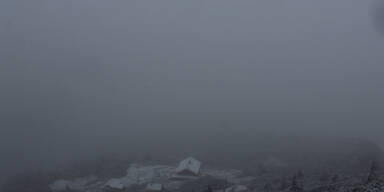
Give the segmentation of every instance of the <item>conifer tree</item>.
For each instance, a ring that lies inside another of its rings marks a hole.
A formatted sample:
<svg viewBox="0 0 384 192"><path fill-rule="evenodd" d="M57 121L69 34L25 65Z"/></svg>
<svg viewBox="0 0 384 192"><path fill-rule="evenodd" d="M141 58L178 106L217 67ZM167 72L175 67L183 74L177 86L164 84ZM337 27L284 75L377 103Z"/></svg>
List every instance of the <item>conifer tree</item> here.
<svg viewBox="0 0 384 192"><path fill-rule="evenodd" d="M297 174L295 174L292 179L292 181L290 189L291 192L302 192L303 190L303 189L300 185L298 181L298 179Z"/></svg>
<svg viewBox="0 0 384 192"><path fill-rule="evenodd" d="M366 182L369 183L370 183L377 180L379 177L379 173L378 173L380 169L378 163L375 161L374 160L371 164L371 165L368 176Z"/></svg>

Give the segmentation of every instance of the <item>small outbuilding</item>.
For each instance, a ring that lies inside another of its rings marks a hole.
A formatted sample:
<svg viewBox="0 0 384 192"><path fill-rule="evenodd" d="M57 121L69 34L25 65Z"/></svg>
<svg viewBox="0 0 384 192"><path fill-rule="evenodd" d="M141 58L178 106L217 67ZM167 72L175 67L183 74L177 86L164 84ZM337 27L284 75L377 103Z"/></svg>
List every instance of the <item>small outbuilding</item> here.
<svg viewBox="0 0 384 192"><path fill-rule="evenodd" d="M175 176L178 177L191 177L189 176L195 177L200 175L201 163L201 162L192 157L188 157L180 162L178 167L176 168L175 172Z"/></svg>

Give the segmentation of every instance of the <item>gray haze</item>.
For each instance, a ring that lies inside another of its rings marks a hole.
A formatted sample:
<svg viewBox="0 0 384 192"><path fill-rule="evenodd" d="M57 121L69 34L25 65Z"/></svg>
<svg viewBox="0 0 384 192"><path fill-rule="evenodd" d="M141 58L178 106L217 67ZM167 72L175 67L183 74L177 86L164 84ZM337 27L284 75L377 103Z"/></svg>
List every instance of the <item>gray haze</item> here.
<svg viewBox="0 0 384 192"><path fill-rule="evenodd" d="M265 139L266 135L280 135L293 134L353 137L366 138L379 142L384 138L384 40L373 13L373 0L326 0L316 1L294 0L175 0L171 1L161 0L1 0L0 5L0 147L1 154L0 169L6 173L33 167L43 167L92 154L111 152L116 153L133 150L160 150L177 143L175 150L182 150L186 147L199 148L198 142L213 143L212 136L223 129L239 138L243 136Z"/></svg>

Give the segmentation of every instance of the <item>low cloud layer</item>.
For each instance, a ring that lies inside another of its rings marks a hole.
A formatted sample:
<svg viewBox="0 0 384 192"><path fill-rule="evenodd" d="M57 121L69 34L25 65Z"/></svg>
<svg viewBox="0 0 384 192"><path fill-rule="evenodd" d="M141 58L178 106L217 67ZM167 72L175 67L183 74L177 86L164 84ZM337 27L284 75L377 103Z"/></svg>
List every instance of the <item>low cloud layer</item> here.
<svg viewBox="0 0 384 192"><path fill-rule="evenodd" d="M283 1L231 1L227 0L191 1L155 1L49 0L23 1L2 0L0 4L0 117L0 136L2 156L0 169L9 172L34 167L45 167L89 155L113 152L162 149L170 146L199 147L199 141L210 142L210 138L216 133L252 137L256 140L272 135L294 135L358 137L380 142L384 137L384 88L384 64L384 40L380 32L380 17L375 17L373 1L344 0L302 1L297 0Z"/></svg>

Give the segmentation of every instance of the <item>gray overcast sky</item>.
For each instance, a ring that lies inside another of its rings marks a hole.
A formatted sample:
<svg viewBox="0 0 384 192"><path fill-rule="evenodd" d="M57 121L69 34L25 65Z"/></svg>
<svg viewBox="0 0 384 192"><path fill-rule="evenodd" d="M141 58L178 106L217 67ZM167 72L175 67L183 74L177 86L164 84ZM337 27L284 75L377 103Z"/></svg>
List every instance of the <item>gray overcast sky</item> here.
<svg viewBox="0 0 384 192"><path fill-rule="evenodd" d="M366 137L378 141L384 138L384 38L373 28L373 0L321 0L316 1L298 0L172 0L112 0L1 0L0 8L0 136L2 156L1 167L25 167L51 163L69 156L77 156L85 152L107 151L117 147L137 145L155 140L177 142L187 138L199 138L200 134L216 130L220 121L228 121L234 130L257 133L262 130L267 130L280 134L291 132L307 134L344 135L355 137Z"/></svg>

